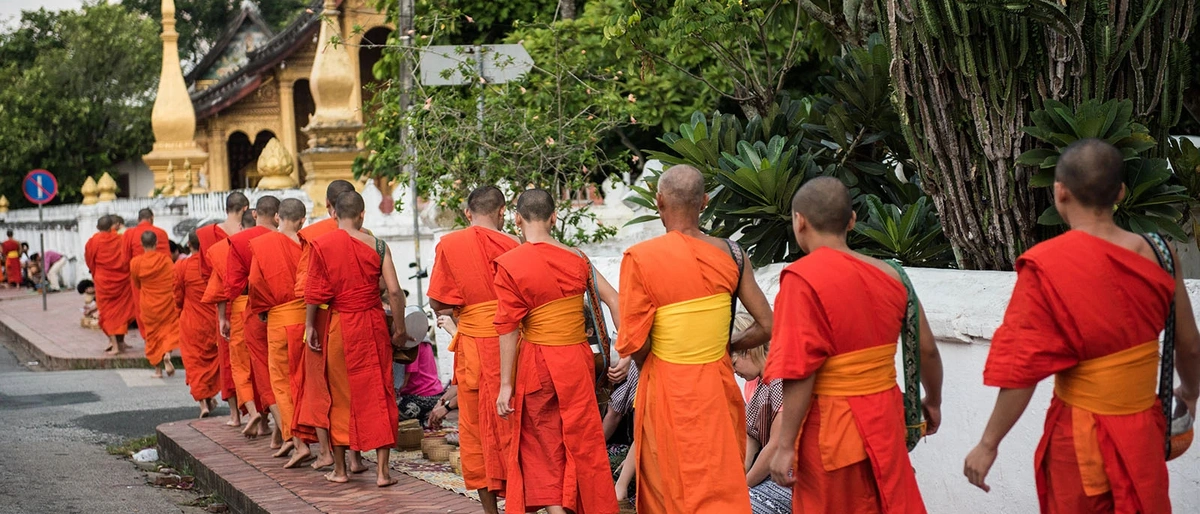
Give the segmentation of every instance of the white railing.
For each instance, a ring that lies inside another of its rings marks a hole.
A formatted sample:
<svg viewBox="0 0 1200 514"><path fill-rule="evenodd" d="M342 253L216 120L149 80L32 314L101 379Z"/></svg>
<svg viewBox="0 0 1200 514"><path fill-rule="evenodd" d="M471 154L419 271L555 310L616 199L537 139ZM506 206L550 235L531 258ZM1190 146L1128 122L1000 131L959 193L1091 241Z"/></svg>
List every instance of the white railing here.
<svg viewBox="0 0 1200 514"><path fill-rule="evenodd" d="M44 220L72 220L77 218L80 205L76 204L68 204L43 207ZM21 222L38 221L39 217L37 208L12 209L6 213L0 215L0 222Z"/></svg>

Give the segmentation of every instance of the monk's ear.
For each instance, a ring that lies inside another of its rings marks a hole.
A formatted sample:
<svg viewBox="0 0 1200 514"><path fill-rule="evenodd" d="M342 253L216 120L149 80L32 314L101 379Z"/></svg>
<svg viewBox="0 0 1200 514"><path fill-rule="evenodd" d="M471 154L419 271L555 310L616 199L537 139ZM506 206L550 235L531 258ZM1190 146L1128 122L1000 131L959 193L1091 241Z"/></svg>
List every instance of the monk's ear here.
<svg viewBox="0 0 1200 514"><path fill-rule="evenodd" d="M468 223L474 222L473 221L473 216L472 212L468 209L463 209L464 216Z"/></svg>
<svg viewBox="0 0 1200 514"><path fill-rule="evenodd" d="M655 192L655 199L656 207L659 212L663 211L664 200L661 192Z"/></svg>
<svg viewBox="0 0 1200 514"><path fill-rule="evenodd" d="M703 198L703 200L701 204L701 212L702 212L706 209L710 199L709 195L706 193Z"/></svg>
<svg viewBox="0 0 1200 514"><path fill-rule="evenodd" d="M1115 203L1120 204L1125 198L1127 194L1127 189L1125 185L1126 184L1122 184L1119 194Z"/></svg>
<svg viewBox="0 0 1200 514"><path fill-rule="evenodd" d="M857 213L852 210L852 215L846 230L847 233L853 231L856 224L857 218Z"/></svg>

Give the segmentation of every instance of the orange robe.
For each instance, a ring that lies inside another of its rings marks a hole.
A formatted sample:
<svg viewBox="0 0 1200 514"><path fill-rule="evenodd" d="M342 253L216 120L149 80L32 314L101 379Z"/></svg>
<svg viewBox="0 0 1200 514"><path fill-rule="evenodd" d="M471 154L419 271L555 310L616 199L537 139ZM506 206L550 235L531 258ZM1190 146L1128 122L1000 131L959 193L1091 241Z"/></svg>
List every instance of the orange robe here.
<svg viewBox="0 0 1200 514"><path fill-rule="evenodd" d="M301 251L300 245L285 234L273 232L251 239L252 264L249 279L249 309L252 316L267 312L268 365L272 389L280 415L279 425L284 439L291 439L294 414L293 390L297 389L301 382L301 356L304 348L305 312L304 302L295 298L294 291L297 266Z"/></svg>
<svg viewBox="0 0 1200 514"><path fill-rule="evenodd" d="M272 232L268 227L256 226L241 231L229 238L230 247L225 276L226 298L235 299L231 320L234 316L241 316L243 325L243 343L250 356L251 378L256 397L256 405L263 410L276 403L270 379L267 351L267 331L266 324L248 308L249 277L252 256L250 248L250 241L259 236Z"/></svg>
<svg viewBox="0 0 1200 514"><path fill-rule="evenodd" d="M1035 455L1036 480L1041 512L1122 512L1167 513L1171 511L1164 451L1165 420L1156 395L1158 364L1158 340L1175 293L1175 282L1156 261L1082 232L1073 231L1033 247L1016 264L1018 279L1003 322L994 336L984 372L985 385L1006 388L1029 388L1056 374L1055 394L1046 416L1044 433ZM1102 377L1091 384L1071 387L1081 372L1090 367ZM1110 364L1113 358L1127 361L1122 364ZM1104 363L1098 371L1093 364Z"/></svg>
<svg viewBox="0 0 1200 514"><path fill-rule="evenodd" d="M158 366L166 353L179 348L179 311L174 298L175 279L174 264L169 255L158 252L151 252L132 258L129 265L132 284L139 289L141 298L141 324L139 328L145 341L145 355L152 365Z"/></svg>
<svg viewBox="0 0 1200 514"><path fill-rule="evenodd" d="M512 433L506 469L506 512L532 512L549 505L557 505L582 514L617 513L618 509L595 390L595 359L585 335L583 294L590 274L590 265L576 253L545 243L524 244L496 258L495 284L498 303L494 325L500 335L523 329L515 376Z"/></svg>
<svg viewBox="0 0 1200 514"><path fill-rule="evenodd" d="M225 278L230 243L227 238L212 245L207 253L207 259L214 267L204 294L203 302L216 304L225 301L230 327L230 336L227 341L223 338L229 360L229 375L227 380L223 377L223 388L232 387L237 397L237 407L244 410L244 404L253 400L258 407L259 401L250 378L250 357L244 341L243 324L244 316L235 314L236 304L241 303L243 310L246 301L244 297L231 300L226 297ZM226 400L232 396L226 395Z"/></svg>
<svg viewBox="0 0 1200 514"><path fill-rule="evenodd" d="M467 490L487 489L503 493L505 476L505 458L511 432L510 423L497 415L494 402L499 393L500 370L499 359L499 340L493 322L496 310L493 259L518 246L518 242L506 234L477 226L444 235L438 244L428 292L429 298L455 307L459 331L448 349L455 353L454 383L458 385L459 426L462 473Z"/></svg>
<svg viewBox="0 0 1200 514"><path fill-rule="evenodd" d="M14 239L11 238L0 244L0 250L2 250L7 282L11 284L20 284L22 280L20 261L20 243Z"/></svg>
<svg viewBox="0 0 1200 514"><path fill-rule="evenodd" d="M340 320L336 312L326 306L318 311L314 326L323 351L315 352L305 347L301 352L301 373L299 386L294 395L295 411L292 430L307 442L316 442L316 428L328 429L333 443L344 447L349 444L349 395L345 384L344 359L339 352L336 358L330 357L341 350ZM296 269L295 298L304 300L308 274L308 264L311 253L311 242L317 238L338 229L337 219L329 218L305 227L298 234L301 244L301 256ZM328 376L330 372L329 366L334 367L332 381ZM339 419L331 428L331 416ZM334 395L338 398L335 409ZM331 388L338 388L334 393Z"/></svg>
<svg viewBox="0 0 1200 514"><path fill-rule="evenodd" d="M744 472L745 440L744 403L734 377L727 351L731 295L735 292L739 274L735 261L727 252L704 241L675 232L632 246L625 252L621 267L620 313L621 319L617 349L624 357L640 351L656 330L655 322L659 309L724 294L708 318L720 321L719 326L696 334L698 323L684 337L666 334L665 319L659 329L660 344L651 344L651 351L641 366L635 402L634 440L637 453L637 510L642 513L716 512L721 513L749 512L750 500ZM702 359L676 359L666 353L674 347L692 345L694 340L709 339L710 355Z"/></svg>
<svg viewBox="0 0 1200 514"><path fill-rule="evenodd" d="M142 221L137 225L126 230L122 235L123 242L126 254L129 260L146 253L141 243L141 235L147 231L154 232L157 236L156 251L170 256L169 237L165 231L153 225L148 221ZM135 315L138 321L139 331L142 331L142 321L140 317L140 295L137 285L134 285L132 290Z"/></svg>
<svg viewBox="0 0 1200 514"><path fill-rule="evenodd" d="M793 512L926 513L905 443L905 426L902 394L896 382L895 355L908 300L906 287L884 271L852 255L823 247L785 268L775 306L774 332L763 380L801 380L815 374L814 398L797 440ZM844 363L866 359L871 363L849 372Z"/></svg>
<svg viewBox="0 0 1200 514"><path fill-rule="evenodd" d="M202 302L214 304L216 300L204 299L204 295L207 291L207 286L214 272L215 267L208 255L211 248L228 237L224 230L217 224L202 226L196 230L200 245L200 250L196 256L198 260L200 273L205 285L201 290ZM218 360L220 376L220 386L223 400L228 400L233 397L236 391L232 375L229 342L220 335L217 329L216 307L214 305L214 332L217 342ZM225 243L225 247L219 263L221 277L216 281L223 285L224 266L229 244Z"/></svg>
<svg viewBox="0 0 1200 514"><path fill-rule="evenodd" d="M399 418L395 395L391 339L379 295L382 259L375 249L355 239L343 230L335 230L311 242L308 276L305 286L305 302L311 305L328 304L339 313L342 344L350 394L349 447L355 451L365 451L394 446Z"/></svg>
<svg viewBox="0 0 1200 514"><path fill-rule="evenodd" d="M201 275L199 256L190 256L179 260L175 265L175 284L174 291L175 303L179 311L180 350L186 372L186 380L193 398L198 401L215 397L220 391L221 387L219 370L218 327L216 306L202 301L207 282Z"/></svg>
<svg viewBox="0 0 1200 514"><path fill-rule="evenodd" d="M127 334L129 322L134 319L135 315L129 272L129 261L124 249L120 235L112 231L96 233L85 245L85 261L92 275L96 293L96 302L99 313L100 327L107 336Z"/></svg>

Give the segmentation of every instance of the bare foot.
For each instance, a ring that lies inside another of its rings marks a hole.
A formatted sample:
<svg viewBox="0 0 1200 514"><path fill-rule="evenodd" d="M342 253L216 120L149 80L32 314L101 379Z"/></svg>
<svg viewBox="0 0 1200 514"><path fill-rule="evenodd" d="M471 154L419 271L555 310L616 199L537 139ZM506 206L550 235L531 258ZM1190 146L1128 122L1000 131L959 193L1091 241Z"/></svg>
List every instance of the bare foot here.
<svg viewBox="0 0 1200 514"><path fill-rule="evenodd" d="M200 402L200 418L207 418L211 413L208 401L205 400Z"/></svg>
<svg viewBox="0 0 1200 514"><path fill-rule="evenodd" d="M272 440L271 445L270 445L272 449L282 449L287 448L292 444L289 440L286 445L283 439L282 434L277 425L271 432ZM280 457L278 454L275 456Z"/></svg>
<svg viewBox="0 0 1200 514"><path fill-rule="evenodd" d="M231 419L227 421L226 421L225 425L231 427L240 427L241 425L240 420L237 420Z"/></svg>
<svg viewBox="0 0 1200 514"><path fill-rule="evenodd" d="M325 455L317 458L317 460L312 463L311 468L314 470L320 470L328 467L333 465L334 463L333 457L329 455Z"/></svg>
<svg viewBox="0 0 1200 514"><path fill-rule="evenodd" d="M287 456L296 448L292 441L288 441L279 448L279 451L273 454L273 458L282 458Z"/></svg>
<svg viewBox="0 0 1200 514"><path fill-rule="evenodd" d="M287 469L297 468L313 458L315 458L308 449L306 444L297 450L290 459L283 467Z"/></svg>
<svg viewBox="0 0 1200 514"><path fill-rule="evenodd" d="M389 487L398 483L398 480L389 476L377 478L377 486L382 488L385 487Z"/></svg>
<svg viewBox="0 0 1200 514"><path fill-rule="evenodd" d="M259 422L262 414L255 412L251 414L246 426L242 431L243 435L249 438L254 438L260 435L259 428Z"/></svg>
<svg viewBox="0 0 1200 514"><path fill-rule="evenodd" d="M356 463L352 463L349 467L349 472L352 474L360 474L366 472L369 468L360 461Z"/></svg>
<svg viewBox="0 0 1200 514"><path fill-rule="evenodd" d="M160 370L156 368L156 372L152 376L152 378L160 379L164 378L161 370Z"/></svg>
<svg viewBox="0 0 1200 514"><path fill-rule="evenodd" d="M331 482L338 483L344 483L348 482L348 476L343 475L341 476L336 475L333 471L324 475L326 480Z"/></svg>
<svg viewBox="0 0 1200 514"><path fill-rule="evenodd" d="M168 377L173 377L176 370L168 355L163 359L164 368Z"/></svg>

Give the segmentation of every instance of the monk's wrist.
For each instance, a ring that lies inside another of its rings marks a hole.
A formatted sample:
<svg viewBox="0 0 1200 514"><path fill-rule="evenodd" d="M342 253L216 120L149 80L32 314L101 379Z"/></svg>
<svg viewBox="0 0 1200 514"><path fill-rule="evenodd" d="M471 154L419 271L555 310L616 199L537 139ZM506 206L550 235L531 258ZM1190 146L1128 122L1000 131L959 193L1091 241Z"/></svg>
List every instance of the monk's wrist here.
<svg viewBox="0 0 1200 514"><path fill-rule="evenodd" d="M997 452L1000 440L985 433L978 444L982 448L992 452Z"/></svg>

